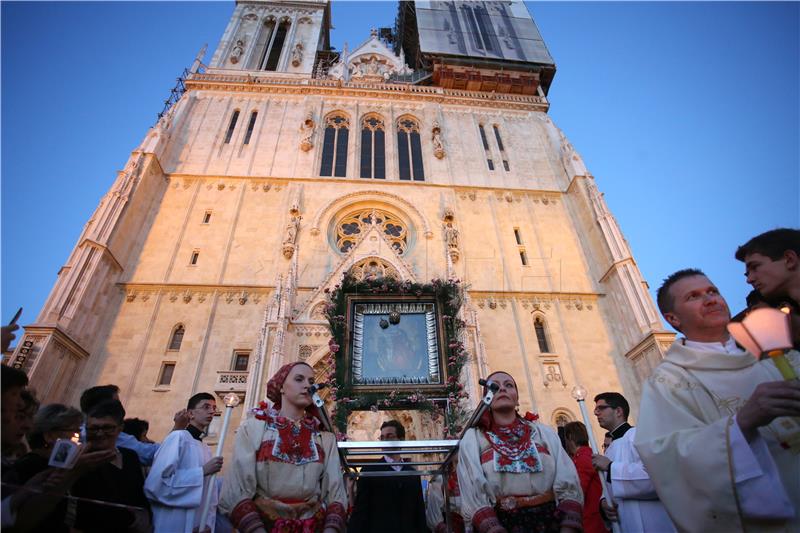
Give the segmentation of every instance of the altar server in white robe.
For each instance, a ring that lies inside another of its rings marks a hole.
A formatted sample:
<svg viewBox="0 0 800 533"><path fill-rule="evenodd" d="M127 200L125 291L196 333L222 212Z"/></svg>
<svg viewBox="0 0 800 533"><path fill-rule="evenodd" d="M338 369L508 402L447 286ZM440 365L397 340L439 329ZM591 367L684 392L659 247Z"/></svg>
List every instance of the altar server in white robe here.
<svg viewBox="0 0 800 533"><path fill-rule="evenodd" d="M685 336L676 340L645 385L639 416L640 422L635 444L671 517L680 531L693 532L723 531L728 532L798 532L800 528L797 505L800 501L800 457L781 447L776 436L780 434L781 416L800 416L800 382L784 381L772 360L761 360L738 348L725 329L731 317L727 304L711 281L700 270L686 269L667 278L658 293L659 308L667 321ZM800 359L795 351L788 355L791 365L800 373Z"/></svg>
<svg viewBox="0 0 800 533"><path fill-rule="evenodd" d="M594 412L600 426L608 431L612 440L604 455L594 455L592 459L593 464L606 479L617 507L616 513L605 499L601 499L601 507L608 518L616 515L623 533L670 533L676 531L663 505L659 500L654 486L633 444L636 429L627 422L630 410L628 402L619 392L607 392L596 395Z"/></svg>
<svg viewBox="0 0 800 533"><path fill-rule="evenodd" d="M216 483L205 483L207 477L221 470L223 461L221 457L213 457L210 448L201 440L211 422L216 411L215 397L208 393L198 393L190 398L187 407L190 420L186 430L172 431L161 445L155 456L152 467L145 482L145 493L151 503L155 533L185 533L214 531L218 498L218 488ZM211 505L206 524L200 525L202 503L205 490L212 490Z"/></svg>

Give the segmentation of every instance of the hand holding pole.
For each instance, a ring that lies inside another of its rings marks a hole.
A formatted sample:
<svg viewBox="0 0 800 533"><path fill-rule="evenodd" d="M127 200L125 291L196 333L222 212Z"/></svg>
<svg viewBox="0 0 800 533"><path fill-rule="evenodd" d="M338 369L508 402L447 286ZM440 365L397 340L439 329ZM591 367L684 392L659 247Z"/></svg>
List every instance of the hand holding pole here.
<svg viewBox="0 0 800 533"><path fill-rule="evenodd" d="M585 399L588 391L580 385L576 385L572 390L572 396L578 402L584 424L587 430L590 444L594 454L598 454L599 450L585 404ZM616 507L616 504L610 491L604 473L599 471L599 478L601 483L603 496L611 507ZM620 525L618 521L611 521L612 529L614 533L621 533Z"/></svg>
<svg viewBox="0 0 800 533"><path fill-rule="evenodd" d="M230 416L232 411L240 402L238 395L232 392L226 395L223 399L226 409L223 421L223 425L215 454L216 457L220 457L222 454L226 436L230 421ZM204 485L204 494L202 506L201 519L199 523L200 530L205 528L210 506L212 490L216 475L216 473L209 476Z"/></svg>

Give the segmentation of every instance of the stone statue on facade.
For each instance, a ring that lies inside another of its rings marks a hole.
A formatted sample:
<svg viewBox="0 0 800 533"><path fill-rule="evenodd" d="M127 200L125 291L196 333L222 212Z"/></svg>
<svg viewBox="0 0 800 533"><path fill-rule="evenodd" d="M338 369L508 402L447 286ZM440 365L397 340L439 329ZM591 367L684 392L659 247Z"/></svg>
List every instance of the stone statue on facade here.
<svg viewBox="0 0 800 533"><path fill-rule="evenodd" d="M442 159L445 155L445 153L441 137L441 129L439 123L435 121L432 128L432 140L434 151L434 156L438 159Z"/></svg>
<svg viewBox="0 0 800 533"><path fill-rule="evenodd" d="M444 227L445 239L447 246L449 256L453 262L457 261L459 257L459 233L457 229L453 227L452 222L447 222Z"/></svg>
<svg viewBox="0 0 800 533"><path fill-rule="evenodd" d="M240 59L244 52L244 41L240 39L237 40L230 56L230 62L234 64L238 63Z"/></svg>
<svg viewBox="0 0 800 533"><path fill-rule="evenodd" d="M297 68L302 63L304 47L302 43L297 43L292 51L291 58L291 64Z"/></svg>
<svg viewBox="0 0 800 533"><path fill-rule="evenodd" d="M287 259L291 258L296 248L296 244L300 221L302 217L298 214L293 214L286 226L283 244L283 254Z"/></svg>
<svg viewBox="0 0 800 533"><path fill-rule="evenodd" d="M305 152L310 151L313 147L312 139L315 129L315 123L313 113L309 111L307 114L305 119L301 125L300 131L301 133L300 149Z"/></svg>

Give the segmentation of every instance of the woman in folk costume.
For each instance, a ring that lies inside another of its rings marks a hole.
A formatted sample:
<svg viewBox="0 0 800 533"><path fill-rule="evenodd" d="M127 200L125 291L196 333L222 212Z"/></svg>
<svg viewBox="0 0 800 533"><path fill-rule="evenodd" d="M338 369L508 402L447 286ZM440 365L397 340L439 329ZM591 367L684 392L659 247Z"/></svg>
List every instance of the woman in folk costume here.
<svg viewBox="0 0 800 533"><path fill-rule="evenodd" d="M240 428L237 434L232 465L226 472L220 506L240 533L344 533L346 526L346 514L347 498L337 450L336 438L332 433L321 431L319 417L308 390L314 381L314 370L305 363L296 362L284 365L267 383L267 398L274 403L271 409L263 402Z"/></svg>
<svg viewBox="0 0 800 533"><path fill-rule="evenodd" d="M554 430L537 422L537 416L528 414L523 419L516 411L518 404L518 390L513 377L505 372L495 372L487 378L499 386L487 411L479 422L478 427L469 429L464 435L459 451L458 475L461 497L461 508L465 520L472 523L475 533L569 533L581 531L582 495L579 478L573 463L561 445L559 437Z"/></svg>

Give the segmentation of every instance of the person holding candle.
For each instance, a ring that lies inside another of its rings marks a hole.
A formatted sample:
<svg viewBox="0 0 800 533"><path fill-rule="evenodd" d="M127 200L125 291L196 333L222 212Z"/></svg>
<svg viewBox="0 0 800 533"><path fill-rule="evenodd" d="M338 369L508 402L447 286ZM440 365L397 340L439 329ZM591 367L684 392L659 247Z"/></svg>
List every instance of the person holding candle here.
<svg viewBox="0 0 800 533"><path fill-rule="evenodd" d="M781 416L800 416L800 381L785 381L771 359L758 361L759 354L749 354L738 347L727 331L730 315L727 304L717 288L701 270L685 269L670 275L658 291L657 300L663 317L684 336L676 340L644 386L635 445L667 511L680 531L800 531L800 456L782 448L776 437L781 431ZM795 370L800 372L800 354L791 351L786 357Z"/></svg>
<svg viewBox="0 0 800 533"><path fill-rule="evenodd" d="M314 383L314 371L307 363L295 362L282 366L267 384L267 398L274 403L271 408L263 401L237 432L232 464L224 479L220 507L229 516L234 527L242 533L266 532L279 533L298 531L320 533L345 533L347 498L334 434L320 430L320 421L309 390Z"/></svg>
<svg viewBox="0 0 800 533"><path fill-rule="evenodd" d="M537 416L528 414L523 418L517 413L518 391L514 378L506 372L494 372L486 380L499 385L490 406L476 427L467 430L460 445L457 470L461 499L461 507L465 521L471 522L476 533L515 533L519 532L556 533L576 532L582 529L582 507L583 497L577 472L554 430L537 422Z"/></svg>
<svg viewBox="0 0 800 533"><path fill-rule="evenodd" d="M205 482L207 477L220 471L223 464L223 457L213 457L210 448L202 440L216 412L216 399L211 393L202 392L190 397L187 406L189 424L186 430L172 431L162 443L155 455L152 467L145 482L145 492L151 503L155 532L183 533L204 532L213 533L215 526L215 511L218 499L217 485ZM205 524L200 524L203 498L206 490L211 490L210 510Z"/></svg>

